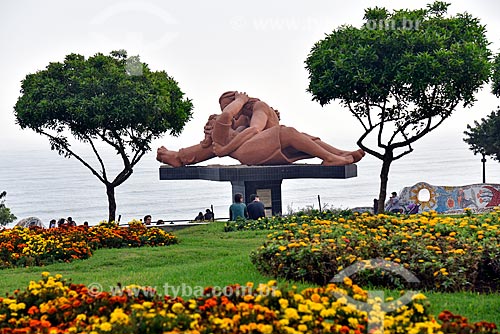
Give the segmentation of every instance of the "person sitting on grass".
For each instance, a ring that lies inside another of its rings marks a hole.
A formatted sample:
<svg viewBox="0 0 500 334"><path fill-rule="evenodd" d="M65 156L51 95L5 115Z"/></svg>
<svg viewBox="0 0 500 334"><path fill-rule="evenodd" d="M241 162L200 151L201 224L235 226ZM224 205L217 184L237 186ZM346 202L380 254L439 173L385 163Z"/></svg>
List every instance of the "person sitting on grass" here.
<svg viewBox="0 0 500 334"><path fill-rule="evenodd" d="M214 220L214 216L213 212L209 209L206 209L206 211L204 215L204 220L207 221L212 221Z"/></svg>
<svg viewBox="0 0 500 334"><path fill-rule="evenodd" d="M246 205L243 202L243 195L240 193L236 193L234 196L234 203L230 205L229 212L229 220L231 221L235 221L239 218L246 219L248 218L248 214Z"/></svg>
<svg viewBox="0 0 500 334"><path fill-rule="evenodd" d="M197 221L202 221L204 220L204 216L202 212L199 212L199 213L195 218L194 220Z"/></svg>
<svg viewBox="0 0 500 334"><path fill-rule="evenodd" d="M265 209L264 205L260 200L258 195L252 194L250 197L251 202L247 207L249 218L253 220L257 220L261 218L265 217Z"/></svg>

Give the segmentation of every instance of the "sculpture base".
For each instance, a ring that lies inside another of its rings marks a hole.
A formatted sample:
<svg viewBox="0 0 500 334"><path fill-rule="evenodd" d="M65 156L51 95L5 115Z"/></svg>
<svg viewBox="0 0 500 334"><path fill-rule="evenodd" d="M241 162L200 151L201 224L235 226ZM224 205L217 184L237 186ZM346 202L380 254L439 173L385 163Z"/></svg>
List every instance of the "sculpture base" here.
<svg viewBox="0 0 500 334"><path fill-rule="evenodd" d="M266 207L266 215L281 215L282 211L282 207L281 184L283 179L312 178L345 179L357 176L357 166L354 164L343 166L328 166L308 164L291 164L289 165L259 166L233 165L229 166L220 165L173 167L166 165L161 166L159 172L160 180L181 180L198 179L216 181L230 181L232 185L232 196L237 193L243 194L246 203L250 203L250 194L257 194Z"/></svg>

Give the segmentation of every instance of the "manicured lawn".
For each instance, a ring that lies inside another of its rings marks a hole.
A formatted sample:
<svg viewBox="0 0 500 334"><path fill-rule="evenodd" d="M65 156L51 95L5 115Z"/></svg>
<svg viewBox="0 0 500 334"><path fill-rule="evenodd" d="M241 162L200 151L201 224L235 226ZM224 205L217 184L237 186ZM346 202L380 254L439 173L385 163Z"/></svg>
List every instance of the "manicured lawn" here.
<svg viewBox="0 0 500 334"><path fill-rule="evenodd" d="M44 271L61 274L74 282L89 285L96 283L108 292L119 283L123 285L135 284L154 287L161 294L188 294L206 286L223 286L236 283L244 284L250 281L257 283L264 283L272 279L259 273L250 261L249 256L250 252L260 247L269 231L259 231L223 232L223 223L215 223L205 226L191 227L175 232L180 240L180 244L163 247L154 247L115 249L104 249L96 251L90 259L75 261L71 263L61 263L40 267L5 269L1 271L0 296L19 288L24 289L31 280L38 280ZM446 309L467 317L471 321L484 320L500 324L500 294L452 293L439 293L423 292L432 303L432 313L436 315L441 311ZM301 289L312 285L291 282ZM277 280L283 285L287 282Z"/></svg>

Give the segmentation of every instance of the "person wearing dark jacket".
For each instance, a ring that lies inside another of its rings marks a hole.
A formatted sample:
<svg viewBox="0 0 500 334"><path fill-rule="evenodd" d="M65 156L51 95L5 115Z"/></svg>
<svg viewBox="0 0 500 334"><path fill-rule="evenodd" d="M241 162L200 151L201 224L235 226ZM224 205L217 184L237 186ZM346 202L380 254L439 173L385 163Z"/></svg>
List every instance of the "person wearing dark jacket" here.
<svg viewBox="0 0 500 334"><path fill-rule="evenodd" d="M204 215L204 220L207 221L212 221L214 220L214 216L213 212L209 209L206 209L206 211Z"/></svg>
<svg viewBox="0 0 500 334"><path fill-rule="evenodd" d="M247 209L249 217L249 219L256 220L260 218L265 217L265 209L264 205L260 200L258 196L254 194L250 195L250 199L252 202L248 204Z"/></svg>

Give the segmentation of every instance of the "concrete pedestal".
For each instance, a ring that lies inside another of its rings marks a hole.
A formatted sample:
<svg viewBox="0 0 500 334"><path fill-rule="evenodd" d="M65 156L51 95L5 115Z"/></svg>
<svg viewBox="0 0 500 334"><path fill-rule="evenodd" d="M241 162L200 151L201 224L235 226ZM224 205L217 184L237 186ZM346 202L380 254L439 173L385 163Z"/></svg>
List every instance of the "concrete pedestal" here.
<svg viewBox="0 0 500 334"><path fill-rule="evenodd" d="M198 179L216 181L230 181L232 185L232 195L239 193L243 194L246 203L250 202L249 198L251 194L257 194L266 207L266 214L281 215L282 211L282 207L281 184L283 179L312 178L345 179L357 176L357 166L354 164L343 166L329 166L306 164L293 164L289 165L263 166L248 166L244 165L224 166L220 165L198 166L188 166L175 168L167 165L161 166L159 172L160 176L160 180L179 180Z"/></svg>

